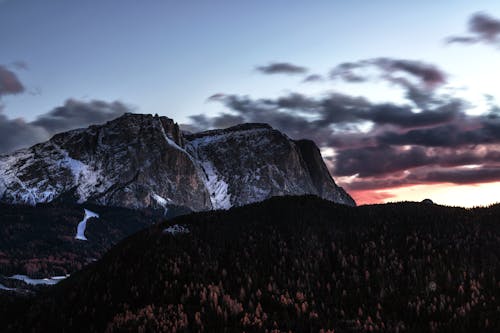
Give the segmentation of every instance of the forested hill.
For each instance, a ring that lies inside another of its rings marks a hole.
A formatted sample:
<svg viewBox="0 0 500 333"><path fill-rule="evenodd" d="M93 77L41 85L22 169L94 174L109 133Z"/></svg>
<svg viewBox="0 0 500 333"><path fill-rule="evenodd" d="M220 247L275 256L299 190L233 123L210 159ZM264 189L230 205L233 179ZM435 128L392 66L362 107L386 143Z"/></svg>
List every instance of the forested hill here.
<svg viewBox="0 0 500 333"><path fill-rule="evenodd" d="M139 331L146 332L357 332L370 331L399 332L498 332L500 325L500 206L470 210L419 203L404 203L356 207L348 207L308 196L273 198L264 202L224 211L213 211L182 216L140 232L122 241L100 260L37 296L36 300L10 304L1 316L10 320L2 326L12 331L65 332Z"/></svg>

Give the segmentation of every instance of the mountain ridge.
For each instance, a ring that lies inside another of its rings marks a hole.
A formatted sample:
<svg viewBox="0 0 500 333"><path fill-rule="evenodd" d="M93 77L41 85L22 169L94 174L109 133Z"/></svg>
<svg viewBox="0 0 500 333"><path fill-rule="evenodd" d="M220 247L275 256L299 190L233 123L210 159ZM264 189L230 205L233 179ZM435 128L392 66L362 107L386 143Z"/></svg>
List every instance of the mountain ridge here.
<svg viewBox="0 0 500 333"><path fill-rule="evenodd" d="M138 209L153 208L186 207L194 211L228 208L266 199L272 196L314 194L332 201L355 206L354 201L331 177L314 143L307 145L293 140L265 123L241 124L225 129L189 134L183 133L173 119L163 116L127 113L102 125L95 125L54 135L50 140L0 157L0 201L6 203L21 203L34 204L41 202L61 201L115 206Z"/></svg>

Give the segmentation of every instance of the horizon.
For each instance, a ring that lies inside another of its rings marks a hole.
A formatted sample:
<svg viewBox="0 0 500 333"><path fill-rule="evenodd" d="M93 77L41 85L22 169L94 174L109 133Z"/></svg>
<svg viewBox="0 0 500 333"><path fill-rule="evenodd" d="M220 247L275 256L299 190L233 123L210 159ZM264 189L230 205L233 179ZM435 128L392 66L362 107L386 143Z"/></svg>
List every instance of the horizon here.
<svg viewBox="0 0 500 333"><path fill-rule="evenodd" d="M192 5L157 1L143 7L133 1L69 3L60 0L39 2L0 0L0 35L3 51L0 57L0 155L47 140L56 133L102 123L126 112L166 116L178 122L182 128L199 131L252 122L266 123L294 139L311 139L319 147L333 179L351 195L359 205L430 199L437 204L462 207L486 207L499 202L500 176L500 94L494 90L499 81L493 73L500 69L497 58L500 53L500 5L487 1L453 3L453 9L445 3L426 2L411 4L388 1L367 4L319 1L315 7L296 2L237 4L226 1Z"/></svg>

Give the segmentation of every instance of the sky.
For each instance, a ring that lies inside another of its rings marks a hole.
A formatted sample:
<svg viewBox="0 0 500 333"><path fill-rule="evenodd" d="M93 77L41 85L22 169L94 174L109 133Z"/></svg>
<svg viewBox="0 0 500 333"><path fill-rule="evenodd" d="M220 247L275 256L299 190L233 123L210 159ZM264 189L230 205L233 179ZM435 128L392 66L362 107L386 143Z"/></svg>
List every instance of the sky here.
<svg viewBox="0 0 500 333"><path fill-rule="evenodd" d="M104 122L126 112L154 113L170 117L191 131L230 126L240 122L266 122L295 139L309 138L317 143L336 182L345 187L359 204L431 198L436 203L464 206L486 205L500 201L500 113L498 109L500 60L500 3L496 1L217 1L173 1L91 0L87 1L55 0L0 0L0 153L6 153L46 140L57 132Z"/></svg>

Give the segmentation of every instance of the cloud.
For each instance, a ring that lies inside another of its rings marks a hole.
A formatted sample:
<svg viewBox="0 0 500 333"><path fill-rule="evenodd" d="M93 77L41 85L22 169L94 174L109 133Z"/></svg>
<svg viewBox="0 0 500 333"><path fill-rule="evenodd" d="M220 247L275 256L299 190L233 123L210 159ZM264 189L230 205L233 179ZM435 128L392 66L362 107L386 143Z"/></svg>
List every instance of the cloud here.
<svg viewBox="0 0 500 333"><path fill-rule="evenodd" d="M500 20L493 17L485 13L480 12L472 15L469 20L468 25L468 31L470 35L456 36L449 37L446 43L472 44L477 43L494 44L498 44L500 41L499 39L500 35Z"/></svg>
<svg viewBox="0 0 500 333"><path fill-rule="evenodd" d="M370 62L372 60L362 60L358 62L348 62L342 63L333 68L330 72L330 79L341 79L344 81L354 83L365 82L369 80L369 77L364 73L357 74L359 73L355 72L360 69L365 69L366 67L371 65Z"/></svg>
<svg viewBox="0 0 500 333"><path fill-rule="evenodd" d="M342 63L334 67L330 72L329 77L333 80L341 80L350 83L360 83L384 81L402 88L406 91L406 96L408 100L414 103L417 107L424 108L433 103L433 95L436 89L447 83L447 74L442 70L432 64L416 60L398 59L383 57L375 58L360 60L356 62L348 62Z"/></svg>
<svg viewBox="0 0 500 333"><path fill-rule="evenodd" d="M26 147L42 141L48 138L48 133L42 128L34 126L20 118L11 119L0 113L0 154L10 152L20 148Z"/></svg>
<svg viewBox="0 0 500 333"><path fill-rule="evenodd" d="M379 58L373 61L378 67L384 70L388 75L397 72L401 72L409 74L417 78L425 87L432 88L446 83L446 74L434 65L426 63L420 61L399 59ZM394 77L389 76L389 80Z"/></svg>
<svg viewBox="0 0 500 333"><path fill-rule="evenodd" d="M368 196L367 191L411 185L453 181L458 183L458 175L464 176L462 183L472 183L476 181L490 181L497 174L489 170L500 167L500 113L497 106L490 99L490 111L480 115L468 115L467 110L470 105L467 101L452 96L437 94L436 88L445 84L447 75L435 66L421 62L397 59L378 58L336 66L345 70L356 70L355 75L365 75L361 69L366 66L377 71L378 80L388 80L407 88L408 100L414 101L420 98L424 101L414 105L390 103L374 103L363 97L331 92L316 98L298 93L289 93L276 98L255 99L245 96L219 93L208 99L213 102L221 103L228 109L216 116L198 115L191 118L193 128L204 129L225 127L244 122L266 122L295 139L308 138L313 140L322 148L333 148L335 153L326 159L333 175L339 177L346 188ZM454 169L466 168L472 164L476 170L452 174Z"/></svg>
<svg viewBox="0 0 500 333"><path fill-rule="evenodd" d="M379 126L386 125L410 129L449 123L461 117L463 105L457 100L446 100L432 109L415 112L408 106L388 103L380 104L370 102L365 98L336 93L325 94L322 98L312 98L299 93L291 93L274 99L260 99L254 100L247 96L224 94L217 94L217 98L211 97L210 100L223 103L230 111L211 118L202 115L192 116L192 124L202 128L212 128L219 127L219 124L228 124L227 119L242 122L260 122L265 121L293 136L313 135L317 139L320 134L328 133L327 137L332 137L330 126L345 127L360 125L367 122L371 122Z"/></svg>
<svg viewBox="0 0 500 333"><path fill-rule="evenodd" d="M335 92L330 92L314 97L299 93L288 93L275 98L253 98L249 96L221 93L212 96L207 100L223 104L226 110L216 116L198 115L191 117L191 128L206 129L226 127L245 122L265 122L294 139L308 138L314 140L320 148L328 148L334 153L324 158L336 180L357 197L388 199L392 194L378 191L413 185L442 183L471 184L500 180L500 108L491 97L487 99L487 110L482 114L468 115L471 104L451 94L440 94L441 88L447 85L448 73L432 64L416 60L381 57L339 64L330 71L329 78L354 83L370 83L387 82L404 90L407 101L402 103L387 102L375 103L363 97ZM488 23L483 18L474 20L471 30L489 40L496 39L496 24ZM314 82L323 78L312 73L301 82Z"/></svg>
<svg viewBox="0 0 500 333"><path fill-rule="evenodd" d="M477 168L476 174L486 166L500 165L500 151L495 147L484 147L468 150L455 150L447 148L429 148L417 146L375 146L343 150L339 151L335 159L335 166L334 173L339 176L350 176L357 174L357 178L369 181L370 187L377 180L376 187L391 186L398 185L393 182L394 178L404 177L405 183L398 183L400 185L409 183L413 184L439 181L436 177L427 176L433 171L441 169L446 171L462 167L471 166ZM463 183L472 183L475 181L464 178ZM367 187L360 187L358 182L356 189L367 189Z"/></svg>
<svg viewBox="0 0 500 333"><path fill-rule="evenodd" d="M118 117L129 111L129 107L120 102L116 101L110 103L97 100L89 102L84 102L72 99L68 99L63 106L57 107L50 111L40 116L30 124L45 129L51 135L60 132L75 128L84 127L94 124L99 124Z"/></svg>
<svg viewBox="0 0 500 333"><path fill-rule="evenodd" d="M56 133L69 130L88 126L92 124L99 124L117 117L127 112L131 111L129 107L120 102L115 102L109 103L99 100L88 102L78 101L73 99L69 99L61 106L41 115L32 122L27 122L20 118L14 119L10 119L6 116L0 113L0 153L6 153L38 143L46 140Z"/></svg>
<svg viewBox="0 0 500 333"><path fill-rule="evenodd" d="M379 146L374 147L365 147L361 149L349 149L340 151L336 159L335 174L341 176L347 176L355 174L362 178L377 176L403 171L412 168L428 165L435 162L435 157L427 155L426 150L421 147L413 147L406 149L401 147Z"/></svg>
<svg viewBox="0 0 500 333"><path fill-rule="evenodd" d="M226 94L221 93L217 93L212 95L207 98L207 101L215 101L224 99L225 95Z"/></svg>
<svg viewBox="0 0 500 333"><path fill-rule="evenodd" d="M274 62L267 65L261 66L256 67L256 70L264 74L289 74L287 75L303 74L309 70L305 67L300 66L285 62Z"/></svg>
<svg viewBox="0 0 500 333"><path fill-rule="evenodd" d="M446 42L449 44L457 43L458 44L474 44L478 42L479 40L475 37L460 36L456 36L454 37L450 37L446 39Z"/></svg>
<svg viewBox="0 0 500 333"><path fill-rule="evenodd" d="M446 182L458 184L470 184L479 183L499 181L500 177L500 166L487 166L479 168L467 168L451 169L436 171L431 171L426 175L425 180L431 182Z"/></svg>
<svg viewBox="0 0 500 333"><path fill-rule="evenodd" d="M312 74L305 77L302 82L305 83L321 82L325 80L324 79L321 75L317 74Z"/></svg>
<svg viewBox="0 0 500 333"><path fill-rule="evenodd" d="M0 97L4 95L21 93L25 91L25 89L23 85L18 78L15 73L8 69L4 66L0 65Z"/></svg>
<svg viewBox="0 0 500 333"><path fill-rule="evenodd" d="M488 115L472 116L463 115L456 121L429 128L424 128L414 129L404 132L387 131L377 137L377 141L382 144L399 145L418 145L430 147L456 147L486 144L500 144L500 119L492 118Z"/></svg>
<svg viewBox="0 0 500 333"><path fill-rule="evenodd" d="M416 60L398 59L380 57L380 58L365 59L357 62L348 62L340 64L333 68L330 72L330 79L341 79L348 82L365 82L369 80L379 80L383 79L396 84L401 85L406 88L416 85L400 74L407 74L412 78L417 80L417 84L419 84L426 88L434 88L444 84L447 80L447 76L445 72L431 64ZM366 74L367 71L373 69L378 70L373 78Z"/></svg>

